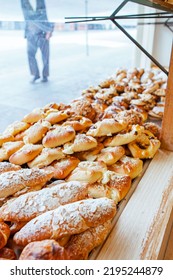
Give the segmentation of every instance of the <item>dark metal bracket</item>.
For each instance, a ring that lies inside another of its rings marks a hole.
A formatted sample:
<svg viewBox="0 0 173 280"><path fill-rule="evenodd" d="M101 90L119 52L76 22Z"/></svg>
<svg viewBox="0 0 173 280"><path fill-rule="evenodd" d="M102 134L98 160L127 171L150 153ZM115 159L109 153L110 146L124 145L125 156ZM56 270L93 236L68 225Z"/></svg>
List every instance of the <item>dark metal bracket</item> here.
<svg viewBox="0 0 173 280"><path fill-rule="evenodd" d="M147 51L143 48L141 44L136 41L117 21L119 19L132 19L155 18L159 18L159 19L163 18L167 18L167 20L164 24L173 32L172 28L171 30L169 19L173 18L172 12L173 14L173 8L169 4L167 9L167 7L163 7L157 4L147 0L124 0L117 8L109 17L102 16L98 17L67 17L64 19L77 19L79 20L65 22L68 23L87 22L96 21L111 20L116 26L118 28L139 48L146 56L150 58L151 61L156 65L167 75L168 75L168 71ZM164 12L157 13L135 14L131 15L117 16L118 12L129 2L132 2L143 5L162 10L166 11Z"/></svg>

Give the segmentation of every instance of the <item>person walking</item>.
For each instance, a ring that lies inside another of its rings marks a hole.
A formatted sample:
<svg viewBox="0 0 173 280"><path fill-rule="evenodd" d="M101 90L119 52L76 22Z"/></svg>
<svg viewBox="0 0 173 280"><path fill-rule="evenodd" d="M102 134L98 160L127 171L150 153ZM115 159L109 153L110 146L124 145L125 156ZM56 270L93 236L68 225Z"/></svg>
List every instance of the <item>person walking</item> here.
<svg viewBox="0 0 173 280"><path fill-rule="evenodd" d="M54 24L49 22L48 21L46 9L45 0L36 0L36 9L33 8L29 0L21 0L21 5L25 21L25 37L27 40L27 53L30 71L30 72L33 77L31 81L34 84L40 77L40 73L38 65L36 58L36 54L39 48L42 56L43 67L42 74L42 82L47 82L49 74L49 39L51 38L54 27Z"/></svg>

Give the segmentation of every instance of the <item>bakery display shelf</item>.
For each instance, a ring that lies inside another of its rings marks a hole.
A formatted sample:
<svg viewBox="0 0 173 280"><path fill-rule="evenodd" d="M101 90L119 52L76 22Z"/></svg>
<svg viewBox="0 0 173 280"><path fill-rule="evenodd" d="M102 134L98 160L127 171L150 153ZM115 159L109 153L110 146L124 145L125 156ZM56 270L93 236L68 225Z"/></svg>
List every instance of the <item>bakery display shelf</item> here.
<svg viewBox="0 0 173 280"><path fill-rule="evenodd" d="M146 162L142 176L135 180L129 193L124 200L120 203L117 214L112 223L112 230L102 246L94 250L90 256L90 259L102 260L143 259L153 260L165 258L168 244L173 223L173 143L173 126L170 124L173 119L173 98L172 100L173 84L172 78L173 72L173 47L170 61L169 72L158 62L133 38L126 31L122 26L118 24L116 15L128 2L132 2L171 13L173 12L173 5L162 1L127 1L123 1L110 17L92 17L79 20L81 21L110 20L136 45L165 73L168 75L168 80L164 115L162 123L161 135L162 147L151 161ZM151 17L149 14L140 14L137 18ZM164 16L164 14L154 13L152 17L156 17ZM123 18L133 18L133 15L128 15Z"/></svg>

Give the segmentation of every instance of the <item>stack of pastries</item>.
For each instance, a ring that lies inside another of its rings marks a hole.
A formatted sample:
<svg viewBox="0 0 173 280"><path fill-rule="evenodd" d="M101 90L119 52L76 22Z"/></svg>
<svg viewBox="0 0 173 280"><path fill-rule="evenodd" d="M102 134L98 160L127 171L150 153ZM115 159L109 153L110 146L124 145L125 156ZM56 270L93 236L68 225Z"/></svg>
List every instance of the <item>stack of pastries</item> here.
<svg viewBox="0 0 173 280"><path fill-rule="evenodd" d="M157 112L156 107L164 107L166 80L158 70L145 71L137 68L130 70L117 70L116 74L96 86L83 91L81 97L68 104L51 103L42 108L36 108L21 120L10 124L0 136L0 259L66 259L70 260L87 259L91 251L105 240L111 229L111 222L115 215L117 206L128 192L134 179L141 174L143 167L143 161L154 156L160 146L160 127L148 120L148 115L160 119L163 115Z"/></svg>

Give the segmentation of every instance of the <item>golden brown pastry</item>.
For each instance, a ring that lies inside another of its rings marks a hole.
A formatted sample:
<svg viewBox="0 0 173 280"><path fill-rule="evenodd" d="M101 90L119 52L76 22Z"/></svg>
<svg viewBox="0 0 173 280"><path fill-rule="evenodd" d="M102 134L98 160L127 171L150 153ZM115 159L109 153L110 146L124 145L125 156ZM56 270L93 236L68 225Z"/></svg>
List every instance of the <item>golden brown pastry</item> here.
<svg viewBox="0 0 173 280"><path fill-rule="evenodd" d="M127 156L124 155L121 159L114 164L110 166L109 165L109 170L113 171L117 173L129 175L131 178L132 179L133 179L138 176L142 172L143 166L143 161L137 158L134 158Z"/></svg>
<svg viewBox="0 0 173 280"><path fill-rule="evenodd" d="M74 139L75 137L75 131L73 127L69 126L62 126L58 125L53 129L48 131L48 132L43 139L43 141L42 142L44 147L48 148L52 148L63 145L64 144Z"/></svg>
<svg viewBox="0 0 173 280"><path fill-rule="evenodd" d="M88 186L86 183L82 183L77 181L73 181L69 182L61 183L48 188L45 188L41 190L37 191L30 192L22 195L15 199L7 201L0 209L0 216L3 221L10 222L14 233L14 228L13 224L15 224L15 228L19 229L24 226L27 222L36 217L46 212L57 208L60 206L87 198L88 192Z"/></svg>
<svg viewBox="0 0 173 280"><path fill-rule="evenodd" d="M60 111L55 109L51 109L47 111L46 114L45 120L49 122L53 125L54 124L56 124L67 119L68 117L69 119L70 114L67 110L63 111Z"/></svg>
<svg viewBox="0 0 173 280"><path fill-rule="evenodd" d="M102 161L107 165L111 165L118 161L125 153L125 149L123 147L119 146L115 147L109 147L102 149L100 153L99 153L97 157L97 161Z"/></svg>
<svg viewBox="0 0 173 280"><path fill-rule="evenodd" d="M57 240L59 238L64 237L68 235L78 234L92 227L95 227L101 224L103 224L107 221L112 219L116 212L116 205L112 200L105 198L100 198L98 199L90 199L82 200L61 206L54 210L45 213L33 219L29 222L18 232L14 236L13 240L17 245L24 246L31 242L36 241L40 241L46 239L53 239Z"/></svg>
<svg viewBox="0 0 173 280"><path fill-rule="evenodd" d="M10 134L14 136L19 133L23 131L24 131L29 128L30 125L22 121L15 121L15 122L7 126L7 127L4 132L4 134Z"/></svg>
<svg viewBox="0 0 173 280"><path fill-rule="evenodd" d="M64 146L64 150L62 151L66 154L72 154L76 152L80 152L89 150L97 147L97 140L91 136L87 136L86 134L77 134L74 140L75 141L69 142L71 143L66 143Z"/></svg>
<svg viewBox="0 0 173 280"><path fill-rule="evenodd" d="M82 182L86 182L91 184L97 181L102 178L104 172L107 171L107 167L105 163L101 162L95 162L87 161L83 161L78 164L78 167L75 168L70 175L66 180L69 181L77 180Z"/></svg>
<svg viewBox="0 0 173 280"><path fill-rule="evenodd" d="M141 126L137 124L137 125L128 126L126 130L124 130L117 134L111 137L109 137L104 141L104 145L107 147L112 147L124 145L129 143L135 140L144 130L143 126Z"/></svg>
<svg viewBox="0 0 173 280"><path fill-rule="evenodd" d="M119 121L119 122L113 119L104 119L101 121L99 121L90 127L86 134L87 135L95 137L106 136L111 136L111 135L120 131L124 129L127 125L128 124L122 121Z"/></svg>
<svg viewBox="0 0 173 280"><path fill-rule="evenodd" d="M58 161L54 161L51 165L45 168L46 169L51 170L53 173L53 178L61 180L66 178L77 166L80 161L78 158L74 157L70 156L72 157L67 157Z"/></svg>
<svg viewBox="0 0 173 280"><path fill-rule="evenodd" d="M118 189L110 187L108 185L100 183L96 183L92 184L89 184L88 187L88 197L91 198L97 198L106 197L110 199L114 200L114 201L117 205L119 201L120 202L121 199L120 192L119 193Z"/></svg>
<svg viewBox="0 0 173 280"><path fill-rule="evenodd" d="M12 141L4 143L0 149L0 161L7 160L8 160L11 155L16 152L21 148L24 146L24 142L23 141L19 141L11 142Z"/></svg>
<svg viewBox="0 0 173 280"><path fill-rule="evenodd" d="M85 130L85 129L90 127L93 124L91 120L88 118L81 116L73 116L63 123L63 127L65 125L69 125L73 127L75 131Z"/></svg>
<svg viewBox="0 0 173 280"><path fill-rule="evenodd" d="M17 258L16 254L15 253L12 249L5 247L1 249L0 250L0 259L12 260L16 260Z"/></svg>
<svg viewBox="0 0 173 280"><path fill-rule="evenodd" d="M10 235L10 230L9 226L5 223L1 221L0 222L0 249L1 249L6 245Z"/></svg>
<svg viewBox="0 0 173 280"><path fill-rule="evenodd" d="M22 121L27 123L32 124L38 122L39 120L44 119L45 115L44 109L40 108L35 108L33 111L24 116L24 117Z"/></svg>
<svg viewBox="0 0 173 280"><path fill-rule="evenodd" d="M0 174L6 172L11 171L15 171L20 169L22 168L18 165L13 164L8 162L0 162Z"/></svg>
<svg viewBox="0 0 173 280"><path fill-rule="evenodd" d="M85 161L95 161L97 157L97 156L104 147L105 146L101 143L98 143L96 147L87 151L81 152L79 152L75 154L80 160Z"/></svg>
<svg viewBox="0 0 173 280"><path fill-rule="evenodd" d="M22 169L15 171L11 171L0 174L0 198L5 198L14 194L24 189L29 191L30 190L34 190L34 188L39 186L39 188L42 188L46 183L48 181L52 178L53 174L52 172L45 171L38 169L29 169L25 168L27 169Z"/></svg>
<svg viewBox="0 0 173 280"><path fill-rule="evenodd" d="M61 159L65 157L64 153L63 153L61 148L43 148L40 154L31 161L26 164L31 168L35 167L40 168L42 168L49 165L50 164L55 160L57 160Z"/></svg>
<svg viewBox="0 0 173 280"><path fill-rule="evenodd" d="M32 160L42 152L43 146L39 144L36 145L32 144L26 144L16 152L10 156L9 161L14 164L21 165L22 165Z"/></svg>
<svg viewBox="0 0 173 280"><path fill-rule="evenodd" d="M76 100L75 100L71 103L71 107L70 111L73 112L74 115L80 115L90 119L92 121L94 120L95 116L95 111L90 102L90 101L87 100L83 98L80 99Z"/></svg>
<svg viewBox="0 0 173 280"><path fill-rule="evenodd" d="M131 186L131 180L130 176L122 174L119 174L115 172L111 171L108 170L108 171L104 173L102 180L100 180L100 183L114 189L116 189L118 190L118 194L119 198L118 201L120 201L125 197L129 190Z"/></svg>
<svg viewBox="0 0 173 280"><path fill-rule="evenodd" d="M32 242L27 245L23 250L19 258L21 260L84 260L88 259L89 253L96 247L103 243L109 233L111 229L111 222L109 221L100 226L90 228L82 233L71 236L69 242L63 247L59 245L57 241L51 239L40 241Z"/></svg>
<svg viewBox="0 0 173 280"><path fill-rule="evenodd" d="M30 144L35 144L42 140L42 139L47 132L51 126L51 124L49 122L45 121L40 121L34 124L26 130L24 135L23 140L26 143L24 144L32 143Z"/></svg>
<svg viewBox="0 0 173 280"><path fill-rule="evenodd" d="M134 158L138 158L142 159L147 158L153 158L157 151L160 147L160 142L149 130L145 130L143 131L145 132L138 136L138 138L134 141L128 144L128 147L131 153Z"/></svg>
<svg viewBox="0 0 173 280"><path fill-rule="evenodd" d="M155 134L153 135L159 139L160 138L161 128L155 123L151 122L147 122L143 125L145 129L145 130L149 130L152 134Z"/></svg>
<svg viewBox="0 0 173 280"><path fill-rule="evenodd" d="M0 134L0 146L4 145L3 144L3 143L11 141L14 141L14 136L12 134L8 133L2 133L4 134Z"/></svg>

